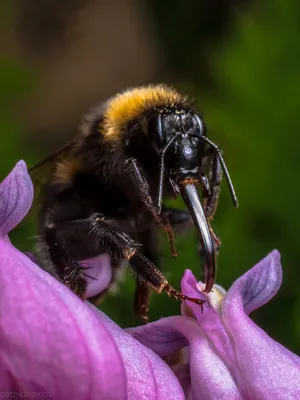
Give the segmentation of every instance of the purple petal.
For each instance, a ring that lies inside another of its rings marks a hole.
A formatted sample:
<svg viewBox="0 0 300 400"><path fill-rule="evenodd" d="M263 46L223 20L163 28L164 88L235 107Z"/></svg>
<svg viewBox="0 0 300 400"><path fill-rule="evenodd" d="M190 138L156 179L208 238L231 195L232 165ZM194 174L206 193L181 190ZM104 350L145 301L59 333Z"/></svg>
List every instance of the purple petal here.
<svg viewBox="0 0 300 400"><path fill-rule="evenodd" d="M0 236L4 236L16 226L27 214L31 206L33 199L33 186L30 178L28 174L26 165L24 161L19 161L11 172L0 185Z"/></svg>
<svg viewBox="0 0 300 400"><path fill-rule="evenodd" d="M33 385L43 387L46 391L50 392L52 397L60 400L69 399L79 400L101 398L124 399L126 391L126 382L123 362L117 346L113 338L104 325L88 307L67 288L33 263L29 258L16 250L9 242L0 240L0 306L1 310L0 327L0 391L15 390L29 390Z"/></svg>
<svg viewBox="0 0 300 400"><path fill-rule="evenodd" d="M87 285L86 297L89 298L97 295L105 291L109 286L111 282L112 278L112 271L111 260L108 254L102 254L102 255L89 259L79 262L83 267L87 269L85 277L86 277ZM35 256L31 252L26 252L25 255L32 261L36 264L39 264Z"/></svg>
<svg viewBox="0 0 300 400"><path fill-rule="evenodd" d="M244 310L247 314L267 303L278 291L282 282L282 269L280 261L280 256L279 251L275 250L266 257L236 281L231 287L227 294L226 298L234 298L237 296L241 298Z"/></svg>
<svg viewBox="0 0 300 400"><path fill-rule="evenodd" d="M171 366L171 367L173 371L180 383L183 389L185 395L185 399L191 399L191 380L190 369L189 364L176 364L178 365Z"/></svg>
<svg viewBox="0 0 300 400"><path fill-rule="evenodd" d="M80 262L82 266L87 268L86 274L89 275L86 277L88 286L87 285L87 290L86 294L87 298L98 295L108 288L111 282L112 278L112 273L111 260L108 254L102 254L102 255Z"/></svg>
<svg viewBox="0 0 300 400"><path fill-rule="evenodd" d="M232 376L226 365L216 352L213 345L198 325L196 321L191 318L178 316L166 318L160 320L140 327L127 329L131 334L142 343L156 352L161 356L166 355L166 348L170 354L185 345L187 339L190 349L190 369L193 397L193 399L235 399L240 398L240 393Z"/></svg>
<svg viewBox="0 0 300 400"><path fill-rule="evenodd" d="M133 399L146 400L155 399L159 400L168 399L184 399L184 395L183 390L178 380L173 372L165 362L148 348L142 344L128 333L124 331L99 310L94 308L95 312L102 313L101 319L114 338L118 346L120 352L123 358L126 371L127 379L128 398Z"/></svg>
<svg viewBox="0 0 300 400"><path fill-rule="evenodd" d="M199 291L197 281L193 274L190 270L186 270L181 283L182 292L190 297L206 299L207 303L205 304L203 313L198 305L189 301L186 302L196 319L200 327L212 342L218 352L219 355L230 368L234 375L238 374L235 368L235 355L228 334L219 315L212 306L208 306L210 303L209 295L203 293ZM239 376L235 376L235 379L239 380Z"/></svg>
<svg viewBox="0 0 300 400"><path fill-rule="evenodd" d="M38 390L60 400L69 399L116 399L135 398L166 399L170 397L183 400L183 392L178 380L170 368L156 355L118 327L103 314L92 306L82 301L57 280L41 269L27 256L16 250L9 241L0 239L0 305L2 312L0 322L0 389L2 393L6 391L29 391ZM21 217L20 194L15 186L22 187L22 176L20 181L8 178L2 186L3 209L2 216L7 229L17 223ZM104 256L100 264L99 259L87 261L94 266L97 260L99 266L110 266L110 259ZM14 199L14 208L8 203ZM100 271L97 276L103 282ZM29 179L25 173L25 181Z"/></svg>
<svg viewBox="0 0 300 400"><path fill-rule="evenodd" d="M250 319L247 314L272 298L279 288L282 280L282 272L279 253L274 251L234 283L225 297L223 304L223 318L231 337L236 356L237 365L242 373L249 398L258 399L295 399L299 397L300 391L300 359L281 345L273 340ZM277 318L280 322L280 313Z"/></svg>
<svg viewBox="0 0 300 400"><path fill-rule="evenodd" d="M144 325L133 328L128 328L126 331L130 333L131 335L160 356L163 357L171 354L176 351L185 347L188 345L188 340L177 327L176 323L171 321L175 320L176 322L178 319L184 321L185 317L169 317L161 320ZM167 322L170 320L170 323Z"/></svg>

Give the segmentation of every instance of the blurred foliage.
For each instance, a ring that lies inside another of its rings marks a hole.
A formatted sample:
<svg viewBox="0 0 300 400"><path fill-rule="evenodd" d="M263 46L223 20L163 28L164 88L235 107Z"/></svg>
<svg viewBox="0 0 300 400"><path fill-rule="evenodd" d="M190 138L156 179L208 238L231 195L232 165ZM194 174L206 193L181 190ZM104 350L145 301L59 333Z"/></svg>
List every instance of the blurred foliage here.
<svg viewBox="0 0 300 400"><path fill-rule="evenodd" d="M240 200L240 208L236 211L231 205L227 189L224 185L220 203L213 226L223 242L219 257L218 282L227 289L237 278L274 248L278 248L282 255L284 273L282 287L278 295L268 304L253 314L253 318L273 337L294 351L300 352L300 291L295 287L300 275L297 263L300 217L298 209L299 195L298 187L300 166L299 148L300 108L300 66L299 29L300 2L293 0L269 0L253 2L242 8L224 9L223 17L210 11L206 20L194 1L183 8L175 0L171 3L152 1L156 15L157 30L163 39L169 70L177 76L179 83L195 97L207 123L209 136L224 149L225 157ZM27 164L31 164L32 154L22 141L22 129L14 119L11 107L33 84L34 78L15 60L0 60L0 127L2 134L0 169L1 177L5 176L18 159L26 158ZM175 260L171 260L166 243L162 250L163 270L172 284L179 287L184 268L191 268L200 280L202 265L195 251L195 233L191 233L177 238L177 248L182 254ZM127 273L117 294L107 296L101 308L120 324L126 326L138 323L132 312L134 278ZM164 294L159 295L153 294L149 316L152 320L179 312L179 304ZM29 248L32 227L23 224L13 235L14 242L23 250Z"/></svg>
<svg viewBox="0 0 300 400"><path fill-rule="evenodd" d="M19 125L14 116L14 103L32 87L33 79L31 73L22 66L17 61L7 57L0 57L0 130L2 139L1 144L1 152L0 171L1 177L5 177L10 171L13 165L20 160L25 158L29 166L34 157L28 148L24 153L24 146L21 133L23 129ZM27 232L33 232L34 226L34 221L29 219L21 224L18 229L12 233L11 238L18 244L20 249L27 250L29 246L32 246L32 240L31 235Z"/></svg>
<svg viewBox="0 0 300 400"><path fill-rule="evenodd" d="M205 109L205 114L213 132L212 136L226 149L226 157L235 183L241 206L236 213L229 211L225 198L221 201L215 224L224 244L224 251L220 256L219 282L225 286L274 248L279 249L282 255L283 271L283 286L274 300L254 314L254 317L263 328L282 343L298 352L300 348L300 332L297 328L300 313L299 302L300 293L294 283L299 281L298 256L300 217L298 208L299 200L299 182L300 160L299 153L300 133L300 49L298 43L300 31L300 3L294 0L268 0L257 4L248 12L237 16L236 21L222 47L215 50L211 60L211 69L216 88L206 95L201 103Z"/></svg>
<svg viewBox="0 0 300 400"><path fill-rule="evenodd" d="M164 50L164 55L172 70L172 76L174 72L179 80L190 81L190 84L195 85L201 84L201 91L210 84L210 70L208 67L208 60L207 56L211 48L215 46L221 39L229 24L233 6L236 1L228 0L213 0L209 1L189 0L187 3L180 0L151 0L148 2L152 5L154 19L156 26L157 39ZM170 80L166 73L166 81ZM172 81L167 83L175 84Z"/></svg>

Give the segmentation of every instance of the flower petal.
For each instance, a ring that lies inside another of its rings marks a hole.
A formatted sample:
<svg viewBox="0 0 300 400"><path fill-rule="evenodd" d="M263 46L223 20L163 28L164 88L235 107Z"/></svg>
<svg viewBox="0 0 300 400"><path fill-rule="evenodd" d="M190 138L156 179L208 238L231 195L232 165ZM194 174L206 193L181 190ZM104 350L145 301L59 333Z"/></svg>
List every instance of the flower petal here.
<svg viewBox="0 0 300 400"><path fill-rule="evenodd" d="M165 318L147 325L128 329L131 334L142 343L156 352L161 356L170 354L186 345L186 339L189 343L190 365L190 369L193 397L193 399L235 399L240 398L240 393L233 378L227 367L215 350L213 345L198 325L196 321L191 318L178 316Z"/></svg>
<svg viewBox="0 0 300 400"><path fill-rule="evenodd" d="M109 286L111 282L113 273L111 264L111 260L108 254L102 254L102 255L89 259L80 262L81 266L87 269L85 277L87 282L87 286L86 297L90 298L99 294L105 291ZM26 256L30 258L31 261L38 265L42 268L39 262L33 254L29 252L25 252Z"/></svg>
<svg viewBox="0 0 300 400"><path fill-rule="evenodd" d="M101 293L108 288L111 282L113 273L112 270L110 255L106 254L101 255L81 262L80 263L83 267L87 268L86 274L87 283L88 285L86 294L87 298L95 296Z"/></svg>
<svg viewBox="0 0 300 400"><path fill-rule="evenodd" d="M223 302L223 314L224 322L231 335L238 367L242 373L249 398L260 399L294 399L299 397L300 391L300 359L281 345L273 340L250 319L247 314L261 305L266 303L279 289L282 277L282 272L279 253L274 251L235 282L228 292Z"/></svg>
<svg viewBox="0 0 300 400"><path fill-rule="evenodd" d="M180 383L183 389L185 395L185 399L191 399L191 382L190 369L189 364L175 364L175 365L171 367L173 371Z"/></svg>
<svg viewBox="0 0 300 400"><path fill-rule="evenodd" d="M240 379L238 372L235 367L235 355L228 334L218 313L214 308L210 299L210 295L199 291L199 286L197 281L193 274L190 270L186 270L181 283L182 292L190 297L205 299L207 302L204 306L204 310L202 314L201 308L196 304L188 301L186 303L192 313L203 331L210 339L221 357L230 369L236 380Z"/></svg>
<svg viewBox="0 0 300 400"><path fill-rule="evenodd" d="M33 186L30 178L28 174L26 165L24 161L19 161L11 172L0 185L0 236L4 236L10 231L23 219L30 209L33 199Z"/></svg>
<svg viewBox="0 0 300 400"><path fill-rule="evenodd" d="M133 399L145 400L184 399L184 395L183 390L177 378L169 366L159 357L148 348L142 344L128 333L123 330L100 311L94 308L95 311L102 314L101 319L113 337L117 344L120 352L123 358L126 371L127 379L128 398Z"/></svg>
<svg viewBox="0 0 300 400"><path fill-rule="evenodd" d="M67 399L124 399L126 392L126 380L122 357L113 338L99 318L76 296L66 287L36 265L26 256L16 250L9 242L0 240L0 306L1 310L0 327L0 391L15 390L29 390L33 385L41 387L46 391L51 393L51 397L62 400Z"/></svg>
<svg viewBox="0 0 300 400"><path fill-rule="evenodd" d="M181 331L177 329L176 321L180 320L184 323L186 317L168 317L155 322L148 323L148 324L132 328L126 329L134 338L138 340L146 346L151 349L161 357L167 356L178 350L182 349L188 345L188 341Z"/></svg>
<svg viewBox="0 0 300 400"><path fill-rule="evenodd" d="M236 298L236 296L240 297L243 304L244 311L248 314L265 304L276 294L280 287L282 282L282 269L280 261L280 256L279 251L275 250L266 257L258 263L258 264L248 271L233 284L229 290L226 297L228 304L230 298Z"/></svg>

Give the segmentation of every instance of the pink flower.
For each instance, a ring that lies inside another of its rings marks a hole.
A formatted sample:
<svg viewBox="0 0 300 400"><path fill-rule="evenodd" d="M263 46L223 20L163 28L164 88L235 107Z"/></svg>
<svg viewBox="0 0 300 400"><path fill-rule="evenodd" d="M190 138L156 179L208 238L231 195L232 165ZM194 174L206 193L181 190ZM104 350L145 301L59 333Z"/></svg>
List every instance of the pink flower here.
<svg viewBox="0 0 300 400"><path fill-rule="evenodd" d="M182 309L185 316L177 317L169 317L142 327L128 329L132 335L161 356L169 356L176 351L185 347L185 362L175 364L173 368L181 381L187 395L191 395L193 399L253 399L269 400L300 399L300 358L272 339L247 316L254 310L266 303L277 293L282 281L282 270L278 251L274 251L241 277L232 285L228 292L216 285L212 294L206 296L200 291L204 289L203 283L198 284L191 271L187 270L182 280L182 291L189 296L206 299L211 306L205 305L204 314L194 303L187 302L188 306L183 305Z"/></svg>
<svg viewBox="0 0 300 400"><path fill-rule="evenodd" d="M39 267L11 244L7 235L24 217L30 208L33 197L32 183L28 175L25 163L21 161L0 186L0 375L0 394L10 392L16 397L24 392L39 392L41 396L59 400L110 399L184 399L183 391L178 380L172 371L163 360L120 328L100 311L87 302L83 302L66 287ZM108 267L104 263L109 261L107 257L102 259L102 268Z"/></svg>
<svg viewBox="0 0 300 400"><path fill-rule="evenodd" d="M0 395L7 393L19 397L25 392L33 392L40 397L50 397L58 400L111 399L185 399L244 399L279 400L300 398L300 359L278 343L273 340L250 319L248 315L273 297L281 285L282 273L279 253L274 251L234 283L227 293L216 285L213 294L202 294L203 284L197 282L191 271L187 270L182 281L182 291L190 296L207 299L203 314L200 307L190 302L182 304L182 316L169 317L140 327L123 330L99 310L87 302L83 302L66 287L39 267L28 257L17 250L9 241L8 234L24 217L30 208L33 196L33 187L24 162L19 162L12 172L0 185ZM111 276L110 258L105 255L85 262L94 268L88 272L98 279L90 281L89 289L91 295L108 286ZM181 362L169 360L180 350L183 356ZM169 366L164 360L167 356Z"/></svg>

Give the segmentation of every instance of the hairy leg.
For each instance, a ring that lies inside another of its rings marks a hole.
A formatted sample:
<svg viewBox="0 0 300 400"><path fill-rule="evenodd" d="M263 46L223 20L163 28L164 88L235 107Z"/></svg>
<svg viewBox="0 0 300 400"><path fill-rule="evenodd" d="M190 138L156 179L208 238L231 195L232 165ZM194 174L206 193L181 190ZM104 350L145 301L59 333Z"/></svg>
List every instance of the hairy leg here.
<svg viewBox="0 0 300 400"><path fill-rule="evenodd" d="M119 230L113 226L101 215L92 215L91 217L82 219L53 223L51 221L45 229L46 230L45 239L48 245L50 257L60 279L82 298L85 296L86 283L79 263L72 257L63 241L57 233L61 226L71 225L75 224L89 230L91 239L102 245L107 253L116 260L127 259L133 271L141 283L159 293L164 291L170 296L180 300L189 300L201 305L204 304L202 300L190 298L172 287L168 282L160 270L144 255L139 252L139 244L134 241L129 235Z"/></svg>

